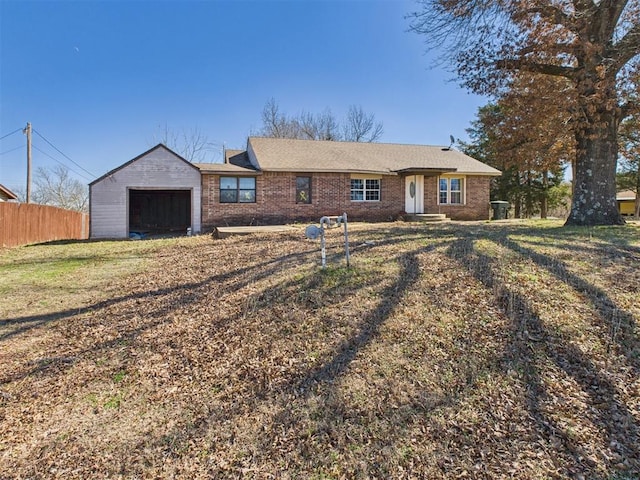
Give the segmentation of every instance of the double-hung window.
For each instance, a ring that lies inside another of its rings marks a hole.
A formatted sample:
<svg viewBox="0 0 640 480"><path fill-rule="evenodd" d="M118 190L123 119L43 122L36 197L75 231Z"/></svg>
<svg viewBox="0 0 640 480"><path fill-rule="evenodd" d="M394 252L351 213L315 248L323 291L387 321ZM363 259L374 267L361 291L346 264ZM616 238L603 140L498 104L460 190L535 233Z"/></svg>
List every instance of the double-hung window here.
<svg viewBox="0 0 640 480"><path fill-rule="evenodd" d="M463 178L453 177L441 177L439 181L439 204L445 204L460 205L464 203L463 187L464 183Z"/></svg>
<svg viewBox="0 0 640 480"><path fill-rule="evenodd" d="M362 178L351 178L351 201L380 201L380 179Z"/></svg>
<svg viewBox="0 0 640 480"><path fill-rule="evenodd" d="M220 177L220 203L256 203L256 181L255 177Z"/></svg>

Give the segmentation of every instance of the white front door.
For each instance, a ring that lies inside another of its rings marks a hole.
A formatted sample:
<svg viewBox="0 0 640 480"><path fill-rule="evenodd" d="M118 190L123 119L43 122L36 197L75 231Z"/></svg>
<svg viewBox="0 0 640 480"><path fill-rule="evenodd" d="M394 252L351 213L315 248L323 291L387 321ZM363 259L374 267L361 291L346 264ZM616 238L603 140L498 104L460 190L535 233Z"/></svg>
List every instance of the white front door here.
<svg viewBox="0 0 640 480"><path fill-rule="evenodd" d="M406 177L405 178L405 211L409 214L420 214L424 213L424 175L411 175Z"/></svg>

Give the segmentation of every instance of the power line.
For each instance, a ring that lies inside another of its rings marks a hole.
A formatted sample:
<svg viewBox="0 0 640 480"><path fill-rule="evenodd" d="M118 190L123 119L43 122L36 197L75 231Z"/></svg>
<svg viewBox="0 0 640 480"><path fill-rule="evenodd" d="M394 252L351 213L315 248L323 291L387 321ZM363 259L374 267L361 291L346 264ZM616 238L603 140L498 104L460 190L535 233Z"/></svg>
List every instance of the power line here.
<svg viewBox="0 0 640 480"><path fill-rule="evenodd" d="M0 156L6 154L10 153L17 150L25 148L25 145L21 145L19 146L14 148L0 153Z"/></svg>
<svg viewBox="0 0 640 480"><path fill-rule="evenodd" d="M97 177L92 173L87 170L79 164L65 154L56 147L40 133L37 130L33 129L34 133L35 133L54 149L68 160L81 169L93 178Z"/></svg>
<svg viewBox="0 0 640 480"><path fill-rule="evenodd" d="M38 148L37 146L33 145L33 148L48 157L76 174L86 180L90 182L93 179L87 177L83 174L69 167L57 159L46 152Z"/></svg>
<svg viewBox="0 0 640 480"><path fill-rule="evenodd" d="M0 140L2 140L7 137L23 130L22 128L18 128L18 129L1 137L0 136Z"/></svg>

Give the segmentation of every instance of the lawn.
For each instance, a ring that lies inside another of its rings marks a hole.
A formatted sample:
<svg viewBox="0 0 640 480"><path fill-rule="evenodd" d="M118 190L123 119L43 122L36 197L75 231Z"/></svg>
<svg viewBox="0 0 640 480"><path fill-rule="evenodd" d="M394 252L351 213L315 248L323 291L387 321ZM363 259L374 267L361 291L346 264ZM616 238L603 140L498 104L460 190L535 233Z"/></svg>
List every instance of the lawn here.
<svg viewBox="0 0 640 480"><path fill-rule="evenodd" d="M222 240L201 236L170 240L66 243L21 247L0 253L0 478L91 478L402 479L406 478L631 479L640 477L640 225L605 228L563 228L559 223L538 221L428 225L404 223L350 225L351 268L345 267L339 228L328 232L328 268L321 270L319 244L299 232L233 237Z"/></svg>

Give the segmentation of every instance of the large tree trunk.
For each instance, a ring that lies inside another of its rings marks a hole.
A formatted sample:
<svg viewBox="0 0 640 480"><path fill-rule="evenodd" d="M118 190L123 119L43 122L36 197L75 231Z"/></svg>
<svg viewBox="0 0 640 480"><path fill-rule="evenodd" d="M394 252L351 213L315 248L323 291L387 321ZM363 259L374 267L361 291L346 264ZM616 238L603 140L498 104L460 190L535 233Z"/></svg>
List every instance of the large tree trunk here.
<svg viewBox="0 0 640 480"><path fill-rule="evenodd" d="M576 129L576 158L571 211L565 225L591 226L598 225L621 225L625 223L618 209L616 199L616 169L618 149L618 119L616 95L613 88L604 88L597 93L593 86L595 82L578 84L578 91L582 90L579 107L583 115L583 124ZM608 94L609 102L597 98L598 94Z"/></svg>

